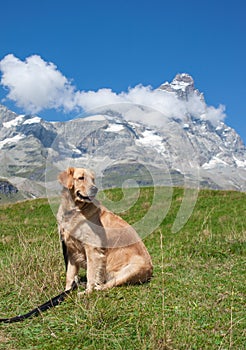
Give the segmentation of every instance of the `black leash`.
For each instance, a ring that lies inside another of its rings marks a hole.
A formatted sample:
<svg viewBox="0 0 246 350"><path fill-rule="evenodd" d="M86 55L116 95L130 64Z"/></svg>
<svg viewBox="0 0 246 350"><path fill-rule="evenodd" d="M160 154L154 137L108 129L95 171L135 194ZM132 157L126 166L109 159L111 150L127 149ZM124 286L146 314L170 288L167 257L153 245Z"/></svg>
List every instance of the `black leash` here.
<svg viewBox="0 0 246 350"><path fill-rule="evenodd" d="M0 323L12 323L19 322L31 317L40 315L43 312L58 305L62 303L69 294L78 287L78 284L74 281L71 288L68 290L63 292L41 305L35 308L29 312L25 314L16 316L11 318L4 318L0 319ZM67 256L67 248L64 241L62 239L62 247L65 265L66 271L67 269L67 265L68 261Z"/></svg>
<svg viewBox="0 0 246 350"><path fill-rule="evenodd" d="M65 269L67 271L68 262L68 258L67 247L63 239L61 238L62 247L63 257L64 257Z"/></svg>
<svg viewBox="0 0 246 350"><path fill-rule="evenodd" d="M0 319L0 323L12 323L19 322L31 317L41 315L39 314L43 312L62 303L65 299L71 292L77 288L77 283L73 282L72 288L68 290L63 292L41 305L35 308L29 312L25 314L16 316L11 318L6 318Z"/></svg>

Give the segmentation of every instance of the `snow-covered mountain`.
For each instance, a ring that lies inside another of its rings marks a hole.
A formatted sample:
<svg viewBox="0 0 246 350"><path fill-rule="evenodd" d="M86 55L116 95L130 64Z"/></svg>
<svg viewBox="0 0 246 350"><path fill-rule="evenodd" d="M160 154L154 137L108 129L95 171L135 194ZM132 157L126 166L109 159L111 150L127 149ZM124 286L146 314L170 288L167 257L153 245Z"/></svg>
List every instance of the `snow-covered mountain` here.
<svg viewBox="0 0 246 350"><path fill-rule="evenodd" d="M58 172L69 166L85 166L95 169L98 176L101 187L120 186L122 182L131 179L133 185L137 183L141 185L181 185L195 187L204 187L218 189L232 189L242 191L246 191L246 149L238 134L222 121L214 123L201 115L193 115L189 111L183 115L163 118L161 123L154 122L161 119L161 113L146 106L123 104L101 108L88 117L75 119L65 122L48 122L37 116L27 115L17 115L0 104L0 181L6 181L19 190L23 197L37 197L46 195L46 190L54 186ZM168 94L177 96L179 100L190 101L196 97L206 106L203 94L195 89L193 78L186 74L178 74L171 83L164 83L157 90L163 92L163 98Z"/></svg>

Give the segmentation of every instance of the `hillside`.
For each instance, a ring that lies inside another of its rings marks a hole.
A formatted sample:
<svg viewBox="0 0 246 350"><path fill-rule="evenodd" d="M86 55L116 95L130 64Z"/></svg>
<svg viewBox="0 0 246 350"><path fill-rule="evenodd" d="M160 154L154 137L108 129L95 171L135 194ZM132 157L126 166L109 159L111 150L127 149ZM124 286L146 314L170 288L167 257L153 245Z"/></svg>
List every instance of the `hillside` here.
<svg viewBox="0 0 246 350"><path fill-rule="evenodd" d="M138 286L126 286L103 292L95 292L89 296L78 296L76 291L63 303L40 316L21 323L9 325L5 324L0 325L0 349L40 349L44 350L63 349L171 349L231 349L244 350L246 330L245 308L246 219L245 211L246 194L238 192L201 190L193 212L187 224L177 233L173 233L171 229L184 195L183 188L174 188L171 206L162 224L153 233L146 237L144 241L153 259L154 267L154 276L149 283ZM0 264L1 268L0 283L0 318L23 313L42 303L63 290L65 278L64 266L55 218L46 199L37 199L0 207L1 232L0 241ZM139 197L135 205L121 215L132 224L149 210L152 200L153 192L152 188L141 188ZM120 189L104 191L106 196L116 203L123 197ZM127 193L130 197L132 188ZM81 277L85 273L81 269Z"/></svg>

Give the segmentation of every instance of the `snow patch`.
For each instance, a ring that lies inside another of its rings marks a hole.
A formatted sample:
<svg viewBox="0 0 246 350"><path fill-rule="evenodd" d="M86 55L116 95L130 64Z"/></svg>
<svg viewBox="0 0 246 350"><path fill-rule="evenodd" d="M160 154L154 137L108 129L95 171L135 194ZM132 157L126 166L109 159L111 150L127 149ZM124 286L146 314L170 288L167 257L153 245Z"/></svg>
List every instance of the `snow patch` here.
<svg viewBox="0 0 246 350"><path fill-rule="evenodd" d="M21 123L25 115L20 115L18 116L14 119L8 122L3 122L3 126L6 128L10 128L16 126Z"/></svg>
<svg viewBox="0 0 246 350"><path fill-rule="evenodd" d="M183 90L181 91L185 92L187 87L190 85L191 85L191 84L190 80L189 82L181 81L183 80L178 80L174 79L172 83L169 85L175 90Z"/></svg>
<svg viewBox="0 0 246 350"><path fill-rule="evenodd" d="M25 138L25 135L21 134L18 134L11 138L7 138L2 141L0 141L0 149L7 144L16 143L22 139Z"/></svg>
<svg viewBox="0 0 246 350"><path fill-rule="evenodd" d="M40 123L41 119L40 117L35 117L25 120L23 124L28 125L26 124L31 124Z"/></svg>
<svg viewBox="0 0 246 350"><path fill-rule="evenodd" d="M141 127L142 126L138 123L134 122L128 122L129 125L134 129Z"/></svg>
<svg viewBox="0 0 246 350"><path fill-rule="evenodd" d="M144 145L142 146L154 148L159 152L157 153L161 153L165 152L165 147L162 141L162 137L158 135L151 130L146 130L142 133L142 137L135 141L138 146Z"/></svg>
<svg viewBox="0 0 246 350"><path fill-rule="evenodd" d="M124 130L124 126L121 124L111 124L107 127L108 128L104 130L107 132L114 132L116 133L122 130Z"/></svg>
<svg viewBox="0 0 246 350"><path fill-rule="evenodd" d="M179 82L177 83L172 83L171 86L174 90L181 90L185 92L186 88L189 84L183 82Z"/></svg>
<svg viewBox="0 0 246 350"><path fill-rule="evenodd" d="M233 155L233 158L235 162L238 167L246 168L246 160L242 161L238 159Z"/></svg>
<svg viewBox="0 0 246 350"><path fill-rule="evenodd" d="M72 144L70 143L67 144L71 147L73 154L76 153L77 154L81 154L81 151L76 147Z"/></svg>
<svg viewBox="0 0 246 350"><path fill-rule="evenodd" d="M202 167L204 169L212 169L216 167L216 166L220 164L224 165L228 165L228 163L227 163L216 156L215 156L208 162L203 164Z"/></svg>
<svg viewBox="0 0 246 350"><path fill-rule="evenodd" d="M223 123L219 123L219 124L216 128L215 130L218 131L222 130L224 128L224 124Z"/></svg>

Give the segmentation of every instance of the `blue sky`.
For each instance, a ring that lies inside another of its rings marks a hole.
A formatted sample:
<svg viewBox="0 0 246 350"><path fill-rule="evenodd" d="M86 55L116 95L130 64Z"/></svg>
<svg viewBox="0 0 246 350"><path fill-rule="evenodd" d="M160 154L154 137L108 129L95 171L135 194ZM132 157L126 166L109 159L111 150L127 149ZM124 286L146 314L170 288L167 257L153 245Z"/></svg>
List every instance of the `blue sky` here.
<svg viewBox="0 0 246 350"><path fill-rule="evenodd" d="M208 105L218 108L220 104L225 105L226 123L236 129L246 144L246 106L245 102L246 88L246 2L242 0L227 1L211 0L204 1L190 0L163 1L159 0L112 1L54 0L10 0L1 2L0 40L0 62L7 54L16 66L21 62L27 62L27 58L34 57L42 65L53 63L49 70L66 88L66 94L72 91L94 91L107 88L118 94L141 84L155 88L165 81L171 81L177 73L187 72L194 78L196 88L203 92ZM40 101L39 116L49 120L64 120L70 118L74 112L63 112L61 107L53 105L42 105ZM18 106L18 98L13 101L6 99L9 89L2 81L0 88L0 98L4 104L19 113L24 112L24 102ZM23 88L23 93L29 94Z"/></svg>

